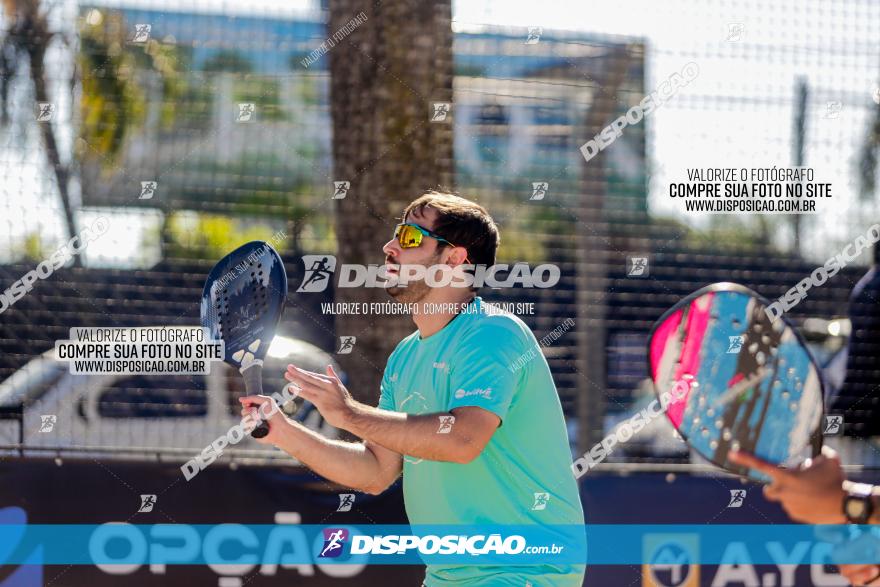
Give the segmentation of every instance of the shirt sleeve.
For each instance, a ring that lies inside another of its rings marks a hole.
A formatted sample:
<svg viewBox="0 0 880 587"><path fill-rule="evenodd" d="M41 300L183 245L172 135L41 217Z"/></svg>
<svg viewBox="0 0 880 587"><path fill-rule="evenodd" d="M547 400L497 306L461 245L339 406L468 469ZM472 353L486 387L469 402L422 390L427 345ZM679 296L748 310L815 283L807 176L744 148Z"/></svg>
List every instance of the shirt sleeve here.
<svg viewBox="0 0 880 587"><path fill-rule="evenodd" d="M394 397L393 384L390 373L391 369L389 364L385 370L380 385L380 398L377 406L379 409L391 411L396 411Z"/></svg>
<svg viewBox="0 0 880 587"><path fill-rule="evenodd" d="M510 328L502 325L492 325L475 330L463 340L458 350L451 376L452 392L448 410L460 407L473 406L485 409L504 419L518 389L522 370L516 368L518 358L521 354L522 339Z"/></svg>

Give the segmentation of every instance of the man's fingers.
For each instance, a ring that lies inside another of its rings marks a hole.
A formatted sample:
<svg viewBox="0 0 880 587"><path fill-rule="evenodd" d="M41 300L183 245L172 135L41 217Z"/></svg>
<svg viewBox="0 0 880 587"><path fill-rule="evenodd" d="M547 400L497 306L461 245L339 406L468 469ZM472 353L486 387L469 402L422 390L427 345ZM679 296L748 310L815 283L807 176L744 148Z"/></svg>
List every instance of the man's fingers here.
<svg viewBox="0 0 880 587"><path fill-rule="evenodd" d="M284 376L291 381L311 383L320 387L324 387L332 382L331 378L292 367L288 369Z"/></svg>
<svg viewBox="0 0 880 587"><path fill-rule="evenodd" d="M827 459L821 454L814 458L809 458L805 459L800 468L802 469L807 469L819 466L823 464Z"/></svg>
<svg viewBox="0 0 880 587"><path fill-rule="evenodd" d="M297 395L309 401L320 409L321 400L328 397L327 393L334 389L338 381L338 377L332 367L328 365L328 375L322 375L300 369L291 364L288 368L284 375L285 379L289 381L300 388Z"/></svg>
<svg viewBox="0 0 880 587"><path fill-rule="evenodd" d="M285 373L285 378L296 388L295 391L297 396L303 395L303 390L311 389L313 391L319 391L325 388L321 382L303 377L298 374L293 374L290 372Z"/></svg>
<svg viewBox="0 0 880 587"><path fill-rule="evenodd" d="M251 395L249 396L244 396L239 398L239 402L245 406L259 406L272 400L270 397L261 395Z"/></svg>
<svg viewBox="0 0 880 587"><path fill-rule="evenodd" d="M321 390L318 389L311 385L306 384L302 386L298 394L298 396L303 398L315 404L315 399L321 397Z"/></svg>
<svg viewBox="0 0 880 587"><path fill-rule="evenodd" d="M261 421L261 417L257 408L251 408L249 409L245 409L241 411L242 420L249 419L252 427L255 427L257 423Z"/></svg>
<svg viewBox="0 0 880 587"><path fill-rule="evenodd" d="M771 483L773 484L766 485L763 490L765 498L769 501L776 502L780 500L781 494L781 486L777 483Z"/></svg>
<svg viewBox="0 0 880 587"><path fill-rule="evenodd" d="M300 374L304 376L309 376L317 378L324 380L329 380L331 377L315 372L314 372L299 368L294 365L290 364L286 370L291 373Z"/></svg>
<svg viewBox="0 0 880 587"><path fill-rule="evenodd" d="M764 473L769 476L775 481L783 478L789 474L779 467L751 454L739 451L730 451L728 454L729 459L735 463Z"/></svg>

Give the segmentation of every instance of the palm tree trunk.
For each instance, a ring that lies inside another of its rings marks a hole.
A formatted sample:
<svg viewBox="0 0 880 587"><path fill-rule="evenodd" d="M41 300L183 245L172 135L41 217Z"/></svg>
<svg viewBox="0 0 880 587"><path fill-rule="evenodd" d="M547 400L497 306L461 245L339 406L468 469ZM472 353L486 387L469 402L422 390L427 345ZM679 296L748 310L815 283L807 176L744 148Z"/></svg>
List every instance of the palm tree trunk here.
<svg viewBox="0 0 880 587"><path fill-rule="evenodd" d="M606 380L605 364L606 350L606 327L609 251L610 232L605 216L604 203L607 197L607 158L604 150L582 167L582 192L577 219L587 230L578 230L576 250L588 253L579 256L577 265L578 279L577 299L578 315L576 368L583 382L578 392L577 413L579 426L578 437L578 454L585 453L603 436ZM618 105L617 97L631 64L633 47L622 47L614 50L606 59L602 75L596 80L598 88L585 120L583 137L592 138L613 119Z"/></svg>
<svg viewBox="0 0 880 587"><path fill-rule="evenodd" d="M28 0L14 0L5 4L8 11L12 6L17 19L14 33L24 40L23 44L29 60L30 75L34 88L36 102L51 102L48 91L45 75L45 53L54 35L49 31L45 14L40 12L40 3ZM50 166L55 176L63 208L68 237L72 239L76 232L73 210L69 194L69 169L62 164L54 129L51 122L38 122L42 140ZM75 266L82 266L81 256L77 255L73 257Z"/></svg>
<svg viewBox="0 0 880 587"><path fill-rule="evenodd" d="M329 34L335 44L329 51L333 132L334 181L350 181L350 188L345 199L336 200L337 263L382 264L385 259L380 247L388 240L405 204L432 188L452 186L452 123L430 122L432 102L452 102L451 0L426 2L419 0L392 0L378 3L371 0L330 0ZM372 402L378 397L379 383L388 356L402 336L415 329L408 317L381 315L338 316L336 323L336 334L358 337L353 353L339 356L349 376L351 392L360 400ZM350 288L337 290L337 302L382 302L391 300L381 289ZM343 38L332 36L363 11L366 20Z"/></svg>
<svg viewBox="0 0 880 587"><path fill-rule="evenodd" d="M69 193L69 169L61 163L60 156L53 126L48 122L40 122L39 127L49 163L55 175L63 208L65 221L69 239L76 235L76 229L73 211ZM36 102L49 102L41 60L40 67L35 67L35 56L31 54L31 75L35 90ZM80 255L73 255L74 266L82 266L82 261Z"/></svg>

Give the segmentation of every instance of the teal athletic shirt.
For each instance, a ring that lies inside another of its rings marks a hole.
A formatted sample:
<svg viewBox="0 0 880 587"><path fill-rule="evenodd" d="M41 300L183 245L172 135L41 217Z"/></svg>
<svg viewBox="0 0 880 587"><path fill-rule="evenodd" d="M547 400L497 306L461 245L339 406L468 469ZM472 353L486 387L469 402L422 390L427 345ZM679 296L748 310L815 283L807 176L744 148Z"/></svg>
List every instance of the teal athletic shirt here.
<svg viewBox="0 0 880 587"><path fill-rule="evenodd" d="M381 386L380 409L417 414L447 412L457 407L476 406L497 414L502 421L481 454L468 464L424 460L404 455L403 478L405 505L410 524L510 524L561 525L584 524L584 516L573 472L564 416L549 367L532 332L520 319L477 298L438 332L422 340L418 330L401 341L388 359ZM584 565L554 564L550 554L545 565L505 566L428 565L425 586L524 586L528 580L533 586L579 586L583 583ZM536 507L536 494L550 494L545 505Z"/></svg>

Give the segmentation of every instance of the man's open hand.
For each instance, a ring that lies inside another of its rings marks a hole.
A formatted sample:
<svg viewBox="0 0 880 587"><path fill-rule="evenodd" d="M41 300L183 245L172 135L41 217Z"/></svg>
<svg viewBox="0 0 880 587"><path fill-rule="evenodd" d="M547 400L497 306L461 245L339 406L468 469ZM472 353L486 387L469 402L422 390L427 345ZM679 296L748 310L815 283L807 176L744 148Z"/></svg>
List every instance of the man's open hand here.
<svg viewBox="0 0 880 587"><path fill-rule="evenodd" d="M326 421L334 427L347 430L348 421L354 410L356 403L346 388L342 383L331 365L327 365L327 374L323 375L301 369L289 364L285 375L286 379L300 387L298 395L311 402L318 410Z"/></svg>

